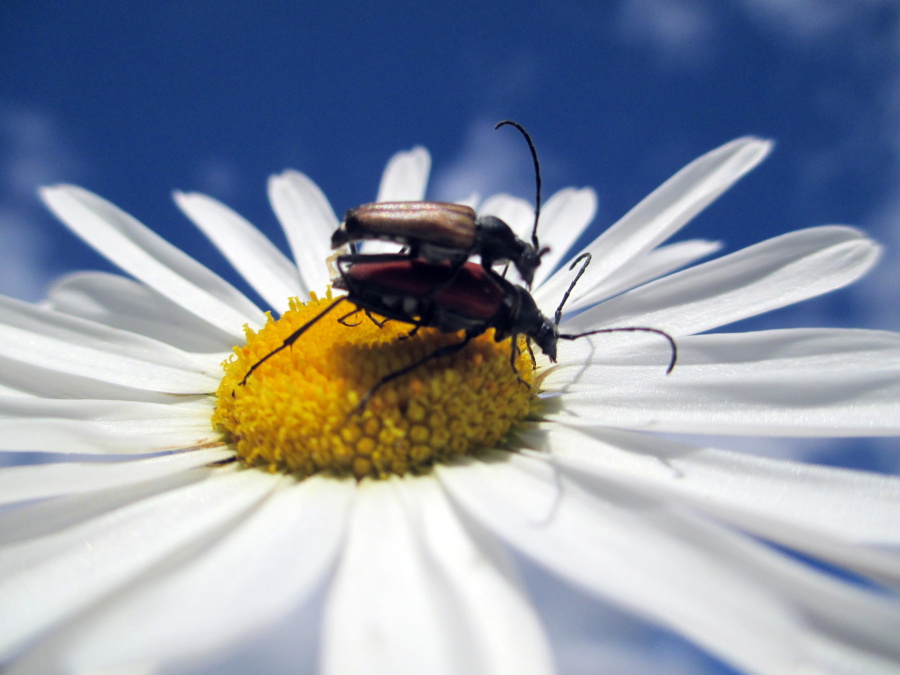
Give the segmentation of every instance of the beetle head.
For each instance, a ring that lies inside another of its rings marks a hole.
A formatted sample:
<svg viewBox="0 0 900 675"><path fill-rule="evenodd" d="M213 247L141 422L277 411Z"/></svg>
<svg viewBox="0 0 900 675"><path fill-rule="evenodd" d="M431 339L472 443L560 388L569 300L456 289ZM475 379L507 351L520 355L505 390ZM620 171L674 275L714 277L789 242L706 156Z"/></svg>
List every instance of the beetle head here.
<svg viewBox="0 0 900 675"><path fill-rule="evenodd" d="M548 358L555 363L557 356L558 328L548 319L541 314L542 320L536 331L529 335Z"/></svg>
<svg viewBox="0 0 900 675"><path fill-rule="evenodd" d="M346 244L350 241L349 233L343 223L342 226L333 233L331 239L331 248L336 249Z"/></svg>

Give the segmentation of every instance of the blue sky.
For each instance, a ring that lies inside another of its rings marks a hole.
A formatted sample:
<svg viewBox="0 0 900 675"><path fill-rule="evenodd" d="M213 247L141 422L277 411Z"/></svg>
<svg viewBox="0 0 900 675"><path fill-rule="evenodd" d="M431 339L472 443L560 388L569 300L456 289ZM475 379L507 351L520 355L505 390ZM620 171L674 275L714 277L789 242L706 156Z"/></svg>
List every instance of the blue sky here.
<svg viewBox="0 0 900 675"><path fill-rule="evenodd" d="M322 186L337 212L374 198L382 168L392 153L422 143L434 158L430 197L448 199L507 191L532 199L531 164L524 145L513 132L490 130L498 119L515 118L531 130L544 163L545 195L567 185L593 186L601 197L595 235L686 162L734 137L751 133L776 139L776 151L766 162L691 224L681 236L724 240L727 252L787 231L825 223L853 223L885 244L885 257L875 272L854 288L741 325L745 328L828 325L900 329L900 141L900 5L891 0L647 0L431 3L334 1L315 6L292 2L41 3L5 2L0 45L0 293L38 301L59 273L109 266L60 226L35 198L38 185L59 182L78 183L106 197L224 275L231 272L170 200L172 189L207 192L236 209L285 246L265 196L265 178L288 167L302 170ZM896 466L896 446L874 441L834 447L817 441L802 450L818 460L881 468Z"/></svg>

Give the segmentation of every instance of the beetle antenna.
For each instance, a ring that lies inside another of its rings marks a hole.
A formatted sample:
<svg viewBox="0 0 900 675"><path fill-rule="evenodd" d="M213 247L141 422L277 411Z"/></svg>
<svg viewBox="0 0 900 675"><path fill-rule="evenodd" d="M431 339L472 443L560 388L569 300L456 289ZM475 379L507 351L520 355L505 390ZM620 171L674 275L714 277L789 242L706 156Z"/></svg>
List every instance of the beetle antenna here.
<svg viewBox="0 0 900 675"><path fill-rule="evenodd" d="M625 332L644 332L657 334L665 338L669 343L671 350L671 358L665 374L667 375L671 373L675 366L677 358L677 347L674 338L669 334L663 330L647 327L619 327L594 330L578 334L558 334L559 339L574 340L583 337L602 333Z"/></svg>
<svg viewBox="0 0 900 675"><path fill-rule="evenodd" d="M570 270L574 269L577 264L583 260L585 261L581 268L571 283L564 295L555 313L554 325L558 326L561 319L563 308L575 286L584 273L592 258L591 253L585 251L575 259L569 267Z"/></svg>
<svg viewBox="0 0 900 675"><path fill-rule="evenodd" d="M510 120L504 120L495 125L495 130L503 126L508 125L513 126L523 134L529 146L532 156L534 164L536 180L535 216L532 237L532 243L536 252L539 248L537 233L538 222L541 206L541 179L540 166L536 149L532 140L528 132L517 122Z"/></svg>

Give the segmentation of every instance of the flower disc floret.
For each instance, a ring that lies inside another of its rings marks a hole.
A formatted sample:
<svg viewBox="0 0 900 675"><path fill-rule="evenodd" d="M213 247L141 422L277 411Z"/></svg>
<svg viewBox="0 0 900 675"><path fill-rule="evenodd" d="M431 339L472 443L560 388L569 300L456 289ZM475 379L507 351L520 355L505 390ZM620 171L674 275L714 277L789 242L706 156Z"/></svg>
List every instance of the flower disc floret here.
<svg viewBox="0 0 900 675"><path fill-rule="evenodd" d="M278 321L271 318L259 332L245 327L247 342L224 363L225 374L217 393L217 405L212 421L228 433L240 458L249 465L306 476L322 471L360 477L421 472L437 462L499 446L514 424L527 417L534 403L533 366L523 339L515 364L524 385L510 366L511 340L495 342L493 329L469 342L461 352L432 360L379 388L360 413L359 406L365 395L380 379L464 337L425 327L408 337L413 326L396 321L378 322L360 312L342 322L338 320L348 312L338 309L321 319L290 346L271 356L241 385L243 378L255 364L282 345L286 338L321 312L332 300L330 292L323 301L313 296L307 304L292 298L289 309Z"/></svg>

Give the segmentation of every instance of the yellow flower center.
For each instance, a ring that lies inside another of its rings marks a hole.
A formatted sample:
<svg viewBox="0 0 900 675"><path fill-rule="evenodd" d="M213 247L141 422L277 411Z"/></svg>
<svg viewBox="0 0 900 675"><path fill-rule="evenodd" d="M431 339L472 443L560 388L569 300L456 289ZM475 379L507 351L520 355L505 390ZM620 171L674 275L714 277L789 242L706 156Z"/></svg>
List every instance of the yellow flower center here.
<svg viewBox="0 0 900 675"><path fill-rule="evenodd" d="M266 359L240 384L252 367L283 344L287 337L321 313L332 300L330 291L325 299L304 303L292 298L289 311L276 321L271 317L259 333L245 327L247 343L223 364L226 373L219 387L212 423L228 432L239 456L248 465L307 476L320 471L363 477L424 471L436 462L497 447L513 425L529 414L536 396L532 363L522 338L516 363L521 383L510 365L511 340L495 343L493 329L470 341L459 353L434 359L379 387L360 411L360 404L380 379L418 361L446 345L459 343L464 336L423 328L410 338L411 325L389 320L381 326L361 312L340 321L354 306L345 302L306 330L293 344Z"/></svg>

